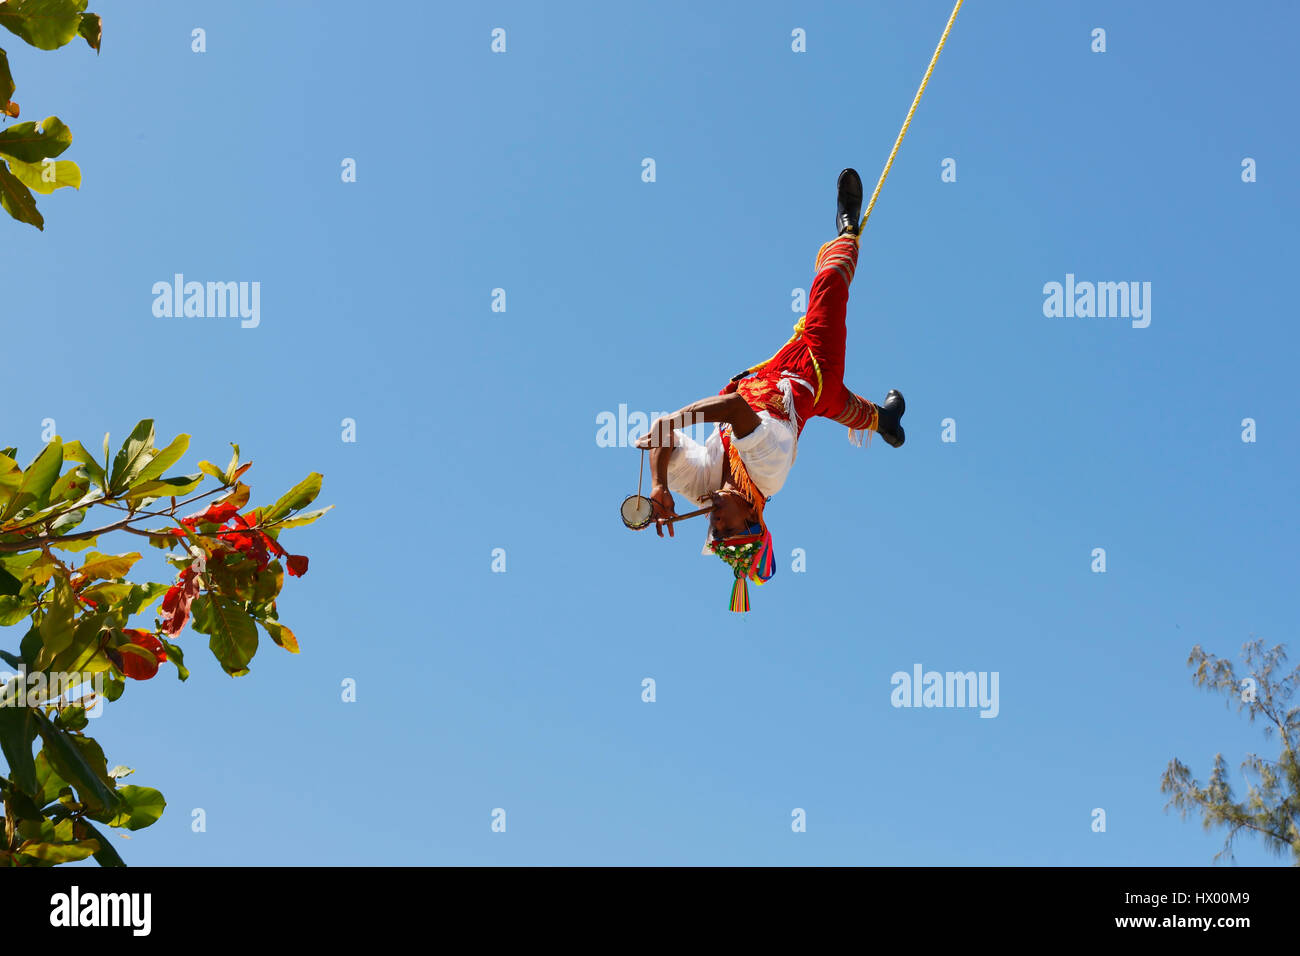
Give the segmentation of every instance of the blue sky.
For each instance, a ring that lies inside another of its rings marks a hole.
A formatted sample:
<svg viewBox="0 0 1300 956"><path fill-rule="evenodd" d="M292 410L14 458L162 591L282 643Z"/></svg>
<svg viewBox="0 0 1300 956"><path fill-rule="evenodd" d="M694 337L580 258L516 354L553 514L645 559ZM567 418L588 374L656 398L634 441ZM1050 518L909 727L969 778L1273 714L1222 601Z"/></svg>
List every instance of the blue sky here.
<svg viewBox="0 0 1300 956"><path fill-rule="evenodd" d="M84 187L40 199L46 232L5 220L4 439L30 461L45 418L90 447L152 416L162 439L192 433L190 464L243 447L256 503L272 500L311 470L323 472L327 518L284 539L313 562L279 601L304 650L295 658L266 643L245 679L226 678L196 633L181 636L193 678L136 685L91 728L110 756L169 799L163 820L118 847L130 864L1208 864L1222 837L1162 811L1161 770L1179 756L1204 780L1215 754L1276 753L1242 717L1192 686L1185 660L1194 643L1229 657L1249 638L1294 643L1297 526L1293 274L1298 202L1289 39L1300 25L1292 5L1180 4L974 2L965 5L865 234L849 307L848 384L869 398L904 391L908 444L854 449L834 422L811 422L789 482L767 511L780 561L746 616L727 612L728 571L699 555L700 526L669 542L623 529L615 508L635 487L638 453L596 443L601 412L672 410L710 393L785 341L818 245L831 236L836 173L851 164L873 185L951 7L946 3L388 4L382 15L332 3L104 2L104 54L77 45L43 54L5 35L25 120L57 113L72 129ZM153 316L151 286L180 272L190 279L261 282L261 323ZM890 676L924 669L999 672L1000 711L892 708ZM1151 282L1151 323L1043 316L1044 283L1078 280ZM1278 862L1244 840L1240 864ZM1258 182L1241 182L1242 158L1256 159ZM340 182L343 159L356 159L357 183ZM791 832L792 809L807 811L807 833ZM1107 52L1090 51L1093 28L1106 29ZM1257 442L1240 440L1244 417L1257 420ZM1107 573L1089 570L1096 547L1106 548ZM506 30L506 53L490 51L492 29ZM957 182L940 181L943 159L956 159ZM356 419L357 442L341 441L342 419ZM506 833L491 832L493 808L506 809Z"/></svg>

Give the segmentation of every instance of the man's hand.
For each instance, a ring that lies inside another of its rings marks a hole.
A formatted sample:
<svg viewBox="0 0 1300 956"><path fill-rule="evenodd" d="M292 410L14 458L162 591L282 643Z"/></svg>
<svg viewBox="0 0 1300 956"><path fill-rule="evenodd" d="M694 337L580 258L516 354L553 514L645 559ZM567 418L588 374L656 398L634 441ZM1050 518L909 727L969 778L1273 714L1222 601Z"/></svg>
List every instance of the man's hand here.
<svg viewBox="0 0 1300 956"><path fill-rule="evenodd" d="M652 424L648 433L635 440L634 446L642 450L660 447L675 447L674 429L670 426L668 419L662 418L657 420Z"/></svg>
<svg viewBox="0 0 1300 956"><path fill-rule="evenodd" d="M675 517L675 502L668 488L662 485L655 485L650 498L656 522L656 529L658 536L663 537L665 525L668 529L669 537L675 537L674 527L672 523L664 522L664 518L670 516Z"/></svg>

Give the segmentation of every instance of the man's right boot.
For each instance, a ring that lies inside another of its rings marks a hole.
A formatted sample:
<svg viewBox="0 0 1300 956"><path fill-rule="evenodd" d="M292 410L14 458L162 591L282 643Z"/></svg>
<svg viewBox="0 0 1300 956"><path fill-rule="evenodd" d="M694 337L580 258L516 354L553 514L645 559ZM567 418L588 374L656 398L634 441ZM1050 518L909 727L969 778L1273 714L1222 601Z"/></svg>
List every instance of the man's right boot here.
<svg viewBox="0 0 1300 956"><path fill-rule="evenodd" d="M905 432L901 424L901 418L905 410L905 402L901 392L895 389L888 392L884 403L876 406L878 411L876 432L889 444L896 448L902 446L905 440Z"/></svg>

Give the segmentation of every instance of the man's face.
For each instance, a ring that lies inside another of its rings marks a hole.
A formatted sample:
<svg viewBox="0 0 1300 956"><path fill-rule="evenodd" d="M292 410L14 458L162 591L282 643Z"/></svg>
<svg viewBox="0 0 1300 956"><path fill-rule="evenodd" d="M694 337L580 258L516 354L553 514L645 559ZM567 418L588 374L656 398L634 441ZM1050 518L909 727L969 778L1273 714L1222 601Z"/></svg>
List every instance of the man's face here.
<svg viewBox="0 0 1300 956"><path fill-rule="evenodd" d="M748 530L749 526L757 521L757 516L752 506L740 495L730 491L718 490L711 494L711 501L714 507L709 516L712 531L715 535L726 536L741 534Z"/></svg>

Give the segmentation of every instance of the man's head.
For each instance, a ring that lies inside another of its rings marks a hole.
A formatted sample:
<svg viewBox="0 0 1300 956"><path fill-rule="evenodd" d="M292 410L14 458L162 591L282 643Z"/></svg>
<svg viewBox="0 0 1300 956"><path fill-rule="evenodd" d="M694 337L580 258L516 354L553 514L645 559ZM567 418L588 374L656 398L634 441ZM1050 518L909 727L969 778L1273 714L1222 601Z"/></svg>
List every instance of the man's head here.
<svg viewBox="0 0 1300 956"><path fill-rule="evenodd" d="M714 540L749 533L760 521L758 510L743 496L737 492L729 489L720 489L709 495L714 508L709 515L711 535Z"/></svg>
<svg viewBox="0 0 1300 956"><path fill-rule="evenodd" d="M749 609L747 581L752 580L761 585L771 578L775 572L772 538L762 517L762 510L734 491L726 489L713 493L714 510L710 514L711 523L710 536L706 550L719 557L732 569L734 579L730 602L730 610L743 612Z"/></svg>

